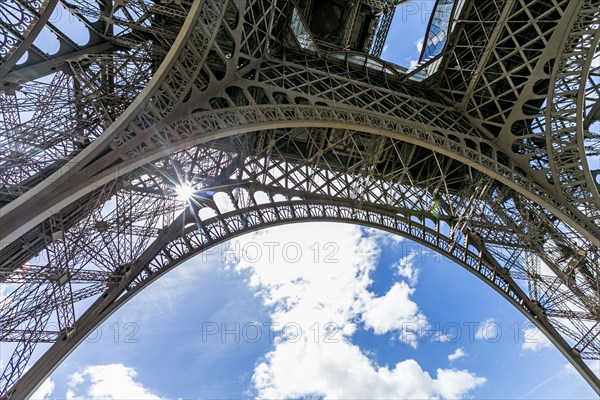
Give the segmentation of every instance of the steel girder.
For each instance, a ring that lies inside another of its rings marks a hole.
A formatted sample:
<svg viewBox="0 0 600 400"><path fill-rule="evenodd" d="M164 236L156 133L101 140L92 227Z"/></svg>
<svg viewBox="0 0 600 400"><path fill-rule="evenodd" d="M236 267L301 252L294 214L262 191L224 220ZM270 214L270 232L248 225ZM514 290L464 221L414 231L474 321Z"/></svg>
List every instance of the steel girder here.
<svg viewBox="0 0 600 400"><path fill-rule="evenodd" d="M289 132L272 131L242 136L176 153L134 174L122 191L139 199L156 198L156 193L164 192L167 199L173 196L167 191L177 182L188 182L198 189L191 205L181 204L167 213L169 223L161 223L162 228L145 237L144 252L121 259L119 266L112 267L119 275L98 301L98 308L92 307L78 320L66 341L61 340L48 351L41 362L44 375L100 322L125 301L163 273L203 249L245 232L294 221L337 220L378 227L406 236L447 256L474 273L499 292L551 337L567 357L573 360L573 350L555 330L577 329L597 319L597 315L568 313L569 307L590 308L572 292L574 287L585 288L585 276L571 275L578 285L566 284L556 276L543 276L528 266L527 259L534 256L528 249L547 237L547 233L526 231L527 207L519 207L520 217L494 214L494 205L501 197L507 204L515 193L503 193L495 181L435 153L418 154L418 147L381 138L375 145L372 138L352 131L332 132L324 129L321 136L330 136L329 147L313 145L315 152L312 158L303 158L297 149L306 138L307 130L297 129ZM94 225L78 231L77 238L84 238L76 248L78 254L98 260L87 264L89 268L98 268L104 261L97 254L93 238L115 229L119 225L117 220L97 214L90 219ZM118 243L131 238L143 239L124 230L119 234L113 233L113 241ZM394 161L406 166L416 164L415 169L429 171L427 175L388 164ZM536 290L526 293L515 279L537 284ZM599 343L594 342L581 349L581 353L598 354ZM537 251L561 257L560 250L546 245ZM471 184L457 189L452 177L458 180L470 176ZM374 145L378 148L378 157L388 156L387 163L368 156ZM24 376L28 391L37 378ZM589 376L593 376L580 360L575 364ZM139 225L145 216L131 217L132 225ZM524 225L512 228L507 222L515 220ZM510 227L499 234L498 226ZM43 373L32 367L32 373ZM320 139L313 131L313 140ZM365 177L364 170L373 171Z"/></svg>
<svg viewBox="0 0 600 400"><path fill-rule="evenodd" d="M106 43L120 46L80 59L82 48L52 62L68 62L50 83L33 82L2 92L3 137L10 152L2 161L3 197L0 212L2 247L1 279L14 285L0 319L2 341L17 341L17 348L0 381L7 396L22 397L30 393L99 322L165 271L206 248L243 233L273 225L308 220L333 220L375 226L403 235L445 254L489 284L540 328L598 392L600 383L582 360L600 358L599 320L600 304L598 207L589 179L595 175L584 162L573 167L572 149L589 157L590 121L596 118L597 69L597 2L510 2L481 2L464 6L464 13L480 19L465 20L451 40L439 74L420 84L364 61L361 65L280 45L280 38L288 34L293 4L284 2L204 0L156 9L157 16L185 19L178 34L158 29L149 37L147 23L156 5L137 1L119 23L132 29L118 36L105 26ZM522 161L537 158L518 156L530 143L508 146L505 134L493 132L499 115L529 123L530 138L542 137L553 146L536 145L534 154L554 151L539 173ZM36 343L56 340L52 347L18 381ZM509 67L499 49L528 58L528 75ZM196 201L189 205L176 200L175 186L189 182L196 190ZM538 114L525 118L500 96L510 92L511 102L538 108ZM102 296L78 318L72 305L102 292ZM534 102L528 89L532 79L549 81L535 89L548 106ZM463 34L467 28L489 30L479 45ZM530 22L516 30L517 4L524 7ZM500 80L522 79L518 85L491 84L496 71L503 70ZM563 60L539 75L545 57L553 55ZM42 250L46 253L43 267L30 260ZM452 66L460 53L472 66ZM543 276L536 265L542 260L552 272ZM540 21L554 26L539 37ZM549 170L560 171L564 178L547 179ZM580 187L565 183L575 175ZM27 117L28 107L40 117ZM57 331L46 329L56 320Z"/></svg>
<svg viewBox="0 0 600 400"><path fill-rule="evenodd" d="M567 0L539 1L512 1L499 0L472 4L465 8L445 61L445 67L436 78L440 93L466 115L470 121L495 142L498 148L510 156L517 166L547 191L553 193L562 203L572 204L584 213L591 223L598 225L600 221L600 197L597 164L599 148L598 128L590 129L591 122L597 119L597 68L600 2L593 0L571 2ZM490 17L498 20L495 24L486 24ZM595 166L588 165L593 160Z"/></svg>

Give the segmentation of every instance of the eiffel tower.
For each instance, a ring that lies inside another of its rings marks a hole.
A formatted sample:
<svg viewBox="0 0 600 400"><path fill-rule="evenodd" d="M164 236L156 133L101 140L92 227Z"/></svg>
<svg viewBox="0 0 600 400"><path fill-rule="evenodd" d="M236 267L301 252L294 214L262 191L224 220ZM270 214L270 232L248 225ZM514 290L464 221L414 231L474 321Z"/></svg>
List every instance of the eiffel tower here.
<svg viewBox="0 0 600 400"><path fill-rule="evenodd" d="M235 236L276 225L325 220L360 224L398 234L432 249L470 271L534 323L600 395L600 380L584 361L600 359L600 49L600 0L438 0L428 30L419 65L409 70L380 59L398 0L10 0L0 2L0 279L1 283L0 342L15 348L0 377L0 398L26 398L106 317L155 280L184 261ZM59 21L66 18L79 30L76 35ZM44 35L55 43L51 50L39 38ZM29 363L37 344L42 356Z"/></svg>

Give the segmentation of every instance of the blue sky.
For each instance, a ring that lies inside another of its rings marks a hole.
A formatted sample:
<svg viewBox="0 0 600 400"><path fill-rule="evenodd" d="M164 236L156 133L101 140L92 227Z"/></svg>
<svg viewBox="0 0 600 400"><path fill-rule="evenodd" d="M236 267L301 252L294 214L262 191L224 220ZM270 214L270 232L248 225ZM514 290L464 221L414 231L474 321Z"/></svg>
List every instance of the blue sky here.
<svg viewBox="0 0 600 400"><path fill-rule="evenodd" d="M387 40L382 53L382 58L404 67L412 67L416 64L421 52L421 47L423 43L427 25L435 4L435 0L426 0L424 1L409 1L397 7Z"/></svg>
<svg viewBox="0 0 600 400"><path fill-rule="evenodd" d="M305 223L271 229L242 237L199 256L168 273L107 320L90 338L68 357L39 390L35 398L247 398L322 397L343 398L406 397L491 398L596 398L592 391L545 338L536 335L521 314L472 274L414 243L381 232L350 225L326 223ZM409 3L399 7L382 57L407 68L417 59L434 0Z"/></svg>
<svg viewBox="0 0 600 400"><path fill-rule="evenodd" d="M385 233L346 224L302 223L250 234L195 258L167 274L111 317L55 371L46 387L53 386L51 397L83 398L108 396L112 398L273 398L322 396L336 398L408 397L523 398L595 398L593 393L556 350L540 336L525 341L524 330L530 328L524 317L472 274L411 242Z"/></svg>

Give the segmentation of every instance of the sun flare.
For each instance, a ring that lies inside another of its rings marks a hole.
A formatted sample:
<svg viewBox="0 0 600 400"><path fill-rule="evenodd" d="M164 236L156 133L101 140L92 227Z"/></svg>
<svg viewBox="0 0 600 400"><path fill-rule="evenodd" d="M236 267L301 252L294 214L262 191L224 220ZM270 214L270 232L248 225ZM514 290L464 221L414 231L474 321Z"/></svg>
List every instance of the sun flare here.
<svg viewBox="0 0 600 400"><path fill-rule="evenodd" d="M182 183L176 187L176 190L177 196L180 201L188 202L191 198L192 197L194 192L194 188L188 183Z"/></svg>

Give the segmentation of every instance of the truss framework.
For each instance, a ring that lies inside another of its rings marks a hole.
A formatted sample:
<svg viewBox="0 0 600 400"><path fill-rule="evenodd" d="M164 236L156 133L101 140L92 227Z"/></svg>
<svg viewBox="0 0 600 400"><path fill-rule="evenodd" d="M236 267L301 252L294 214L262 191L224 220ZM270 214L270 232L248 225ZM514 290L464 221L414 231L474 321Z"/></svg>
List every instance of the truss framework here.
<svg viewBox="0 0 600 400"><path fill-rule="evenodd" d="M598 78L600 6L599 1L531 0L465 2L436 74L421 82L366 56L312 50L309 39L281 40L294 34L294 2L254 0L202 0L161 5L140 0L110 7L104 2L47 1L30 3L15 1L0 5L3 22L0 32L0 112L0 240L0 280L10 292L1 302L0 340L17 344L0 380L0 396L24 398L106 317L165 272L203 250L241 234L274 225L315 220L340 221L376 227L408 237L452 259L487 283L535 324L600 394L600 381L583 360L600 358L600 198L598 194L598 172L592 169L598 157ZM60 3L89 30L89 45L71 44L47 16ZM56 35L61 47L55 55L46 54L34 44L44 26ZM190 204L177 199L175 188L184 183L196 190ZM51 343L51 347L23 374L37 343ZM375 56L387 31L385 18L374 40ZM295 11L309 24L311 2L302 2L303 8ZM75 304L84 299L96 299L81 315ZM389 10L394 4L364 4ZM26 51L29 55L24 64L17 64Z"/></svg>

